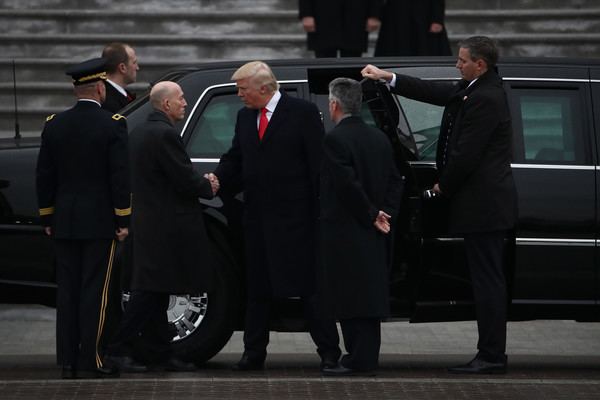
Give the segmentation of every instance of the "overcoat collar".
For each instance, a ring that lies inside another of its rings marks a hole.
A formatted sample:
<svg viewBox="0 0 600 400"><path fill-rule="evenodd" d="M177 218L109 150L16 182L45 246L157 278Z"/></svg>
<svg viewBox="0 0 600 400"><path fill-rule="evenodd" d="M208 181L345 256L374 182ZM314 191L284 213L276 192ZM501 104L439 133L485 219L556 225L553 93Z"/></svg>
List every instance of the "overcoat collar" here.
<svg viewBox="0 0 600 400"><path fill-rule="evenodd" d="M173 123L171 121L167 116L166 114L161 111L155 109L155 110L151 112L147 118L148 121L159 121L164 122L166 123L172 127L174 127Z"/></svg>

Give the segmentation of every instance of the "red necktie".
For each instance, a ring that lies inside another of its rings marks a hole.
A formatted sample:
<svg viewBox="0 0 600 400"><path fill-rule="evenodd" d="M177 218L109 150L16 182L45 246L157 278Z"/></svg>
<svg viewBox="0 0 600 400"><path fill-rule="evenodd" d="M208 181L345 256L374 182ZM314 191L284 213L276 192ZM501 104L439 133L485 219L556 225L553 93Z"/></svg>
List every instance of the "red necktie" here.
<svg viewBox="0 0 600 400"><path fill-rule="evenodd" d="M259 138L261 141L263 137L269 121L268 120L267 115L266 115L268 110L266 108L262 108L259 122L259 126L258 130Z"/></svg>

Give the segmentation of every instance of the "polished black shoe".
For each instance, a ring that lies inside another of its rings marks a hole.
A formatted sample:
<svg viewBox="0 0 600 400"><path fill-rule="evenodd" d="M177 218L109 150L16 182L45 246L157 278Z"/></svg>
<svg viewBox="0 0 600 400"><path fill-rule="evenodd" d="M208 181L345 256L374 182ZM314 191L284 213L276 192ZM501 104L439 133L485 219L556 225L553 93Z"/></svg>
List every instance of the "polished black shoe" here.
<svg viewBox="0 0 600 400"><path fill-rule="evenodd" d="M264 369L264 360L254 360L244 354L238 363L233 365L232 370L238 371L260 370Z"/></svg>
<svg viewBox="0 0 600 400"><path fill-rule="evenodd" d="M136 361L132 358L128 356L122 356L106 355L104 358L104 363L107 368L113 368L119 371L124 372L131 372L136 373L147 372L149 367Z"/></svg>
<svg viewBox="0 0 600 400"><path fill-rule="evenodd" d="M327 355L326 355L321 358L320 369L322 372L325 368L332 369L338 366L338 361L339 357Z"/></svg>
<svg viewBox="0 0 600 400"><path fill-rule="evenodd" d="M119 370L115 368L109 367L104 366L104 367L93 369L95 370L78 370L74 371L74 379L95 379L118 378L120 375Z"/></svg>
<svg viewBox="0 0 600 400"><path fill-rule="evenodd" d="M345 367L341 365L337 365L336 367L330 368L323 368L321 373L325 376L333 377L354 376L360 376L367 377L376 375L376 370L358 370Z"/></svg>
<svg viewBox="0 0 600 400"><path fill-rule="evenodd" d="M77 377L75 376L76 370L70 365L63 365L61 374L61 378L64 379L74 379Z"/></svg>
<svg viewBox="0 0 600 400"><path fill-rule="evenodd" d="M184 361L178 358L172 357L164 363L162 365L166 371L187 372L195 371L198 369L194 363Z"/></svg>
<svg viewBox="0 0 600 400"><path fill-rule="evenodd" d="M448 368L448 372L458 374L505 374L507 371L507 361L501 362L490 362L478 357L476 357L468 363L463 365Z"/></svg>

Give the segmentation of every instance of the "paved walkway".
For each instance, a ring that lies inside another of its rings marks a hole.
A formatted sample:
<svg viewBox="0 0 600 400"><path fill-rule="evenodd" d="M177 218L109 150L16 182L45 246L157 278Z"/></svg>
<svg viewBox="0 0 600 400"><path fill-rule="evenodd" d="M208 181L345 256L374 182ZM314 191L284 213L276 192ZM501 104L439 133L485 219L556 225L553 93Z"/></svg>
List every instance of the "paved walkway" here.
<svg viewBox="0 0 600 400"><path fill-rule="evenodd" d="M225 348L201 370L191 373L175 373L157 372L141 374L123 374L121 379L68 381L59 379L59 372L54 362L55 313L53 309L37 306L18 306L2 305L0 309L0 400L126 399L195 399L433 399L528 399L600 400L600 324L568 321L538 321L509 323L508 336L509 374L499 376L473 376L451 375L446 372L447 366L467 361L474 353L476 330L474 322L414 324L403 322L386 323L382 325L382 343L381 368L377 376L372 378L326 378L321 376L317 367L319 360L307 333L272 333L266 370L240 373L231 371L230 366L237 361L242 350L242 333L236 332Z"/></svg>

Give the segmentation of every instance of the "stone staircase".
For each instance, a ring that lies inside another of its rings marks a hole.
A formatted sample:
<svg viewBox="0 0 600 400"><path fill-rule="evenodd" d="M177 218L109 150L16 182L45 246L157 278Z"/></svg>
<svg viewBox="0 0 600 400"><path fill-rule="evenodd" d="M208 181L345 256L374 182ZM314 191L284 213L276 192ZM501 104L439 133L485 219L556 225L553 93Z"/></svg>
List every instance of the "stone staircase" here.
<svg viewBox="0 0 600 400"><path fill-rule="evenodd" d="M125 41L135 47L140 63L139 82L131 87L140 93L163 72L176 65L195 64L208 61L312 57L305 49L305 36L297 19L297 0L130 0L123 2L112 0L0 0L0 138L14 136L13 64L16 74L20 130L23 136L38 136L46 115L63 110L73 102L69 80L63 73L66 64L100 55L103 46L110 41ZM453 48L459 40L475 34L485 34L499 39L502 55L535 56L600 57L600 3L596 0L490 0L483 2L455 0L447 2L446 22ZM372 44L377 37L374 33L371 37Z"/></svg>

